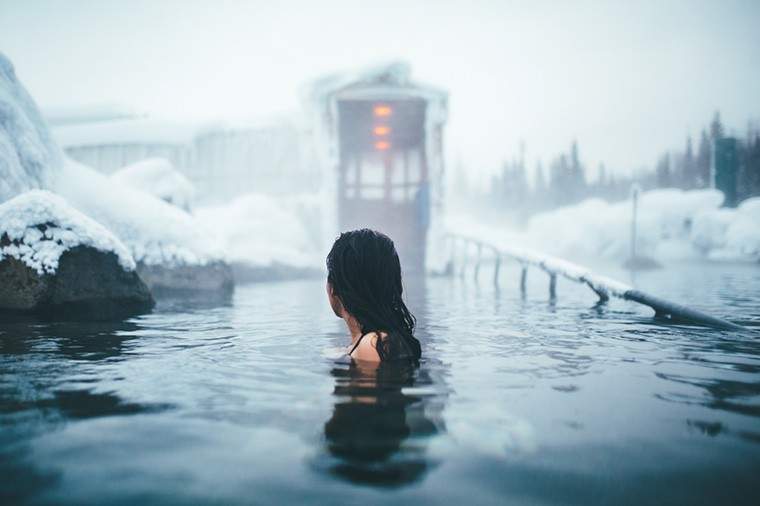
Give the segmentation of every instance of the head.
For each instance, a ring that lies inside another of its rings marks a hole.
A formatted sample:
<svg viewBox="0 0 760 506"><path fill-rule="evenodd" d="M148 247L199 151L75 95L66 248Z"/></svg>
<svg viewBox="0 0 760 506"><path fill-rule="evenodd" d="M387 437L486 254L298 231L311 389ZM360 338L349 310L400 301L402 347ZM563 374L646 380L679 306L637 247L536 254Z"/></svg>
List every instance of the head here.
<svg viewBox="0 0 760 506"><path fill-rule="evenodd" d="M345 319L351 317L355 319L363 333L372 332L383 332L392 333L403 339L419 355L419 342L413 337L415 319L406 306L402 298L403 289L400 262L393 242L387 235L368 229L362 229L342 233L333 245L327 257L327 292L330 303L336 315ZM378 346L379 357L384 358L382 348Z"/></svg>

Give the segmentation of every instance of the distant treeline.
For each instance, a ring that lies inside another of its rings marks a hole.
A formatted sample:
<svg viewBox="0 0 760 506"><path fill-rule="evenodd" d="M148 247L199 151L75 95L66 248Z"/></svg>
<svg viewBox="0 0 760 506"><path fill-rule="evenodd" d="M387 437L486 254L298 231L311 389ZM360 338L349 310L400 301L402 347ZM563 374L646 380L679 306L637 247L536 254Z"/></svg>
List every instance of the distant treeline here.
<svg viewBox="0 0 760 506"><path fill-rule="evenodd" d="M717 111L712 122L702 130L696 147L691 135L687 137L683 151L669 151L660 156L653 168L639 170L632 176L613 175L602 163L598 168L598 177L593 181L589 181L587 167L580 161L578 142L572 142L569 152L560 154L553 159L546 170L540 162L536 164L533 184L529 184L523 148L513 160L504 163L499 173L492 177L486 195L474 195L469 191L466 199L489 204L497 209L514 211L523 216L558 207L573 204L592 197L615 201L627 198L634 182L643 189L664 188L696 189L713 187L711 179L712 150L716 140L727 135ZM745 137L738 139L738 153L737 194L739 201L754 196L760 196L760 132L755 125L749 124ZM457 187L461 189L465 186L463 181L457 181Z"/></svg>

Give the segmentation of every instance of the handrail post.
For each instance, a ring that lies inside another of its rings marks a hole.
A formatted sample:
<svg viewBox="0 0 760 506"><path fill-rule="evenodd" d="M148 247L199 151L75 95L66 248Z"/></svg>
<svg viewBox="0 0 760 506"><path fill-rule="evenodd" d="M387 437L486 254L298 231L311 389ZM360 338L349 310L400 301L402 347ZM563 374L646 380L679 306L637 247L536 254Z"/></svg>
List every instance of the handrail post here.
<svg viewBox="0 0 760 506"><path fill-rule="evenodd" d="M482 250L482 244L478 242L477 247L477 257L473 275L474 280L477 282L479 273L481 260Z"/></svg>
<svg viewBox="0 0 760 506"><path fill-rule="evenodd" d="M460 275L460 278L464 278L466 265L467 263L468 251L469 243L465 240L463 241L462 242L463 249L462 258L462 263L459 275Z"/></svg>
<svg viewBox="0 0 760 506"><path fill-rule="evenodd" d="M450 275L454 273L455 266L456 246L457 240L455 236L451 236L449 241L450 245L450 254L449 263L447 267L447 275Z"/></svg>
<svg viewBox="0 0 760 506"><path fill-rule="evenodd" d="M557 278L556 274L552 272L550 274L549 293L550 299L555 299L556 297L556 286Z"/></svg>
<svg viewBox="0 0 760 506"><path fill-rule="evenodd" d="M493 278L494 286L498 288L499 271L500 269L501 257L495 249L494 251L495 255L494 277Z"/></svg>

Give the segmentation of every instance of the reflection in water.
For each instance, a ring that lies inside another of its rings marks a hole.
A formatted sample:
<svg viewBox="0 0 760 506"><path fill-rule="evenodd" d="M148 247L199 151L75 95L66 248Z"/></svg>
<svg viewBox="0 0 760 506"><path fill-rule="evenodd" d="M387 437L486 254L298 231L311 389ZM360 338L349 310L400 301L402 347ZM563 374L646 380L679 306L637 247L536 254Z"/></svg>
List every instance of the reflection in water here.
<svg viewBox="0 0 760 506"><path fill-rule="evenodd" d="M109 365L125 359L139 326L132 322L63 323L55 322L35 325L9 325L0 335L0 355L4 360L4 368L0 367L0 389L4 394L0 399L0 414L17 413L56 425L62 420L161 411L172 407L168 403L142 404L130 402L111 391L99 391L91 385L108 379L107 369ZM86 363L93 363L95 367L86 367Z"/></svg>
<svg viewBox="0 0 760 506"><path fill-rule="evenodd" d="M553 312L546 311L546 280L540 277L524 301L518 293L518 265L496 299L482 275L479 295L470 280L432 279L408 286L409 305L420 321L416 334L425 348L421 366L363 367L347 362L325 364L324 355L314 353L315 334L334 323L322 297L322 281L263 284L239 288L231 306L160 304L154 313L122 323L0 322L0 504L167 503L220 504L276 503L280 504L393 503L398 506L423 502L482 504L559 503L563 504L754 503L760 455L760 341L751 336L692 327L653 325L649 312L620 302L592 309L588 291L563 286ZM760 322L760 274L742 269L730 289L751 296L751 302L724 302L709 297L724 285L711 280L692 292L695 303ZM678 279L704 279L702 270L685 266ZM665 284L648 287L654 292L682 299ZM324 344L337 345L345 336L336 332L325 335Z"/></svg>
<svg viewBox="0 0 760 506"><path fill-rule="evenodd" d="M29 441L37 436L60 430L68 423L91 418L161 412L174 407L167 403L137 403L126 400L116 392L98 390L97 383L108 379L107 367L125 359L139 326L131 322L43 322L29 321L3 325L0 331L0 428L0 483L13 483L12 487L0 487L0 504L18 504L28 502L43 490L53 488L59 482L61 474L35 462Z"/></svg>
<svg viewBox="0 0 760 506"><path fill-rule="evenodd" d="M403 390L423 387L432 383L429 376L415 365L407 362L396 363L362 364L352 361L351 365L334 368L331 372L336 382L334 394L337 398L332 416L324 426L327 449L334 459L328 464L329 473L350 482L377 486L401 486L420 480L432 465L426 454L427 438L444 430L439 410L430 396L423 394L408 394Z"/></svg>

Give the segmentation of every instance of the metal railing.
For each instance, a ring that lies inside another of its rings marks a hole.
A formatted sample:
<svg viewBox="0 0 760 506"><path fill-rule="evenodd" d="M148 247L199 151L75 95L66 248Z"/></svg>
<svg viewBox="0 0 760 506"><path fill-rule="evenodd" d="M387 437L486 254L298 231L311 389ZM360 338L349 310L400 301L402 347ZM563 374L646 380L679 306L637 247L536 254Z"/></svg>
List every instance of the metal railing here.
<svg viewBox="0 0 760 506"><path fill-rule="evenodd" d="M635 302L652 308L655 312L655 317L668 318L673 321L693 323L721 329L738 330L747 330L743 326L655 296L613 279L593 273L590 269L562 259L519 248L512 248L494 245L479 239L459 234L448 234L447 238L451 243L451 257L449 261L450 269L455 269L457 244L463 244L463 256L459 273L463 276L469 259L468 254L473 245L477 251L474 261L473 277L478 278L481 264L484 259L484 252L489 251L493 254L494 266L493 281L498 287L500 266L503 259L515 260L521 265L520 288L523 294L526 290L527 271L529 267L535 267L545 272L549 277L549 295L552 299L556 298L557 277L562 277L587 286L599 297L600 301L605 302L614 297Z"/></svg>

